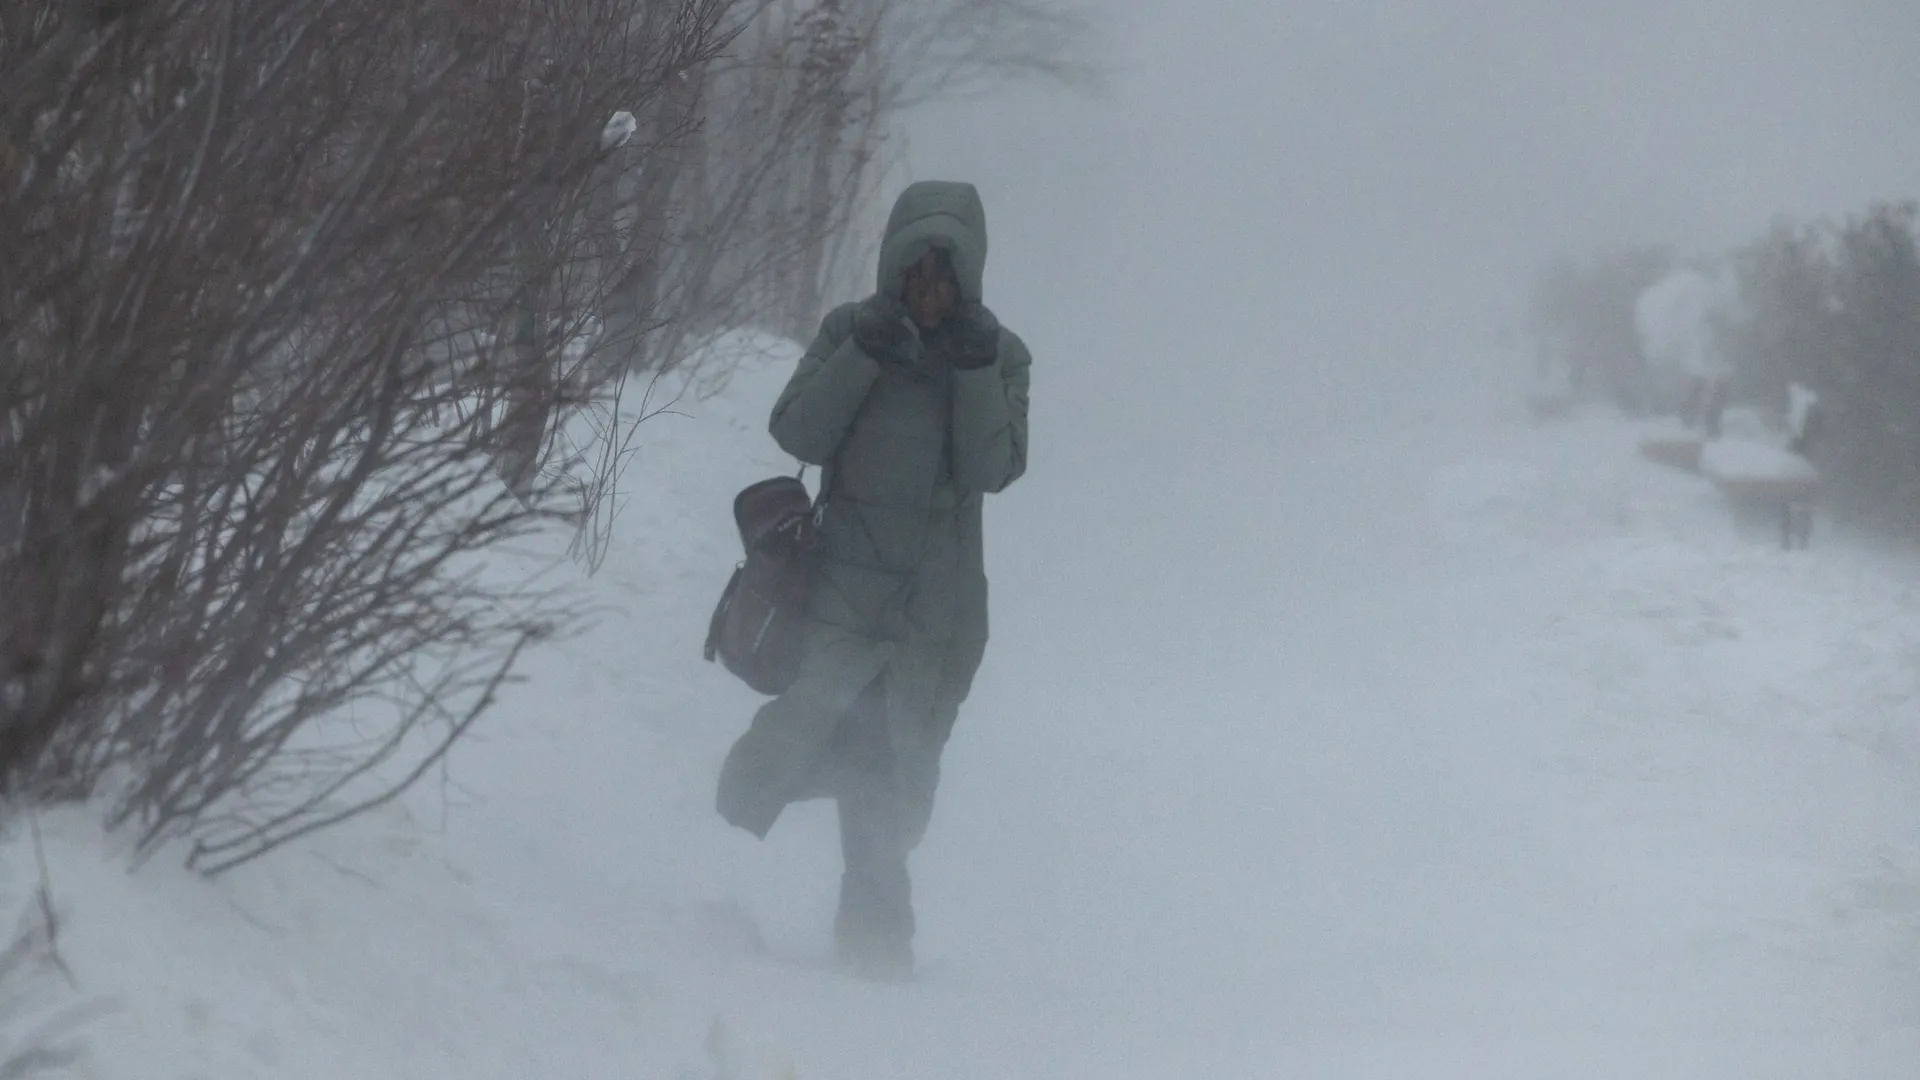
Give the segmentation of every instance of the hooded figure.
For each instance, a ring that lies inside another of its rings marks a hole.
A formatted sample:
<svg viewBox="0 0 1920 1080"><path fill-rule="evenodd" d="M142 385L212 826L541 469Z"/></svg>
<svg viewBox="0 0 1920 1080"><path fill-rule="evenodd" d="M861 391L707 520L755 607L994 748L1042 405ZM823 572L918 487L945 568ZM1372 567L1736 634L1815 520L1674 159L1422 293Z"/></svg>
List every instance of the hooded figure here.
<svg viewBox="0 0 1920 1080"><path fill-rule="evenodd" d="M987 584L983 569L982 500L1020 478L1026 466L1030 353L981 303L987 240L984 211L975 187L961 182L920 182L902 192L887 222L873 297L831 311L772 410L770 431L779 445L800 460L823 467L817 557L800 672L791 688L761 708L722 766L716 805L726 820L763 838L789 802L828 796L838 800L845 866L834 936L841 959L872 977L903 977L911 972L913 921L906 859L930 821L942 750L983 655L987 634Z"/></svg>

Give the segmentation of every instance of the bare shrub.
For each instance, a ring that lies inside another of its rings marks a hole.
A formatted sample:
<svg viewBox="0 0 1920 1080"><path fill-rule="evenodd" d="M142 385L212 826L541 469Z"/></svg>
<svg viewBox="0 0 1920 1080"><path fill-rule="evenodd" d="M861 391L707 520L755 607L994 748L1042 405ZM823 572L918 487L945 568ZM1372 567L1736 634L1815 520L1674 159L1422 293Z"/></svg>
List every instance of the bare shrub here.
<svg viewBox="0 0 1920 1080"><path fill-rule="evenodd" d="M898 129L904 113L935 100L992 92L1032 80L1089 89L1099 86L1104 72L1092 58L1093 20L1084 10L1052 0L738 0L729 10L738 27L731 46L665 95L650 127L657 141L685 133L608 193L625 242L623 286L610 291L604 347L620 355L611 365L651 371L700 355L715 335L742 326L802 339L810 336L836 291L863 289L877 226L887 213L879 191L902 158Z"/></svg>
<svg viewBox="0 0 1920 1080"><path fill-rule="evenodd" d="M1920 434L1912 419L1920 402L1920 205L1909 203L1877 203L1839 220L1812 222L1779 221L1762 237L1735 253L1744 317L1726 329L1725 342L1735 362L1739 386L1750 402L1777 415L1785 410L1788 385L1798 382L1818 392L1825 421L1809 452L1819 467L1832 506L1856 522L1908 539L1920 531Z"/></svg>
<svg viewBox="0 0 1920 1080"><path fill-rule="evenodd" d="M1023 0L131 0L109 4L25 0L0 6L0 388L0 751L0 792L45 799L112 795L112 820L138 828L141 850L184 835L192 864L214 872L393 797L435 764L492 703L524 649L566 632L578 611L559 592L513 582L492 566L511 541L560 519L578 530L574 551L593 569L604 555L635 422L660 405L650 380L736 326L804 332L851 265L898 110L985 72L1040 73L1070 24ZM568 414L600 418L588 446L558 446ZM689 373L711 391L723 371Z"/></svg>
<svg viewBox="0 0 1920 1080"><path fill-rule="evenodd" d="M83 1050L74 1036L91 1014L70 1010L43 1016L42 1007L47 998L47 983L58 978L52 966L52 938L48 927L41 920L37 903L24 911L12 938L0 952L0 1080L22 1080L57 1075L79 1062Z"/></svg>
<svg viewBox="0 0 1920 1080"><path fill-rule="evenodd" d="M80 1030L108 1010L105 1002L78 1003L56 1009L49 1006L55 998L49 991L63 981L72 989L77 985L58 950L58 924L37 823L28 815L33 828L33 847L39 874L37 886L21 912L10 939L0 949L0 1080L25 1080L60 1075L81 1061L83 1049L77 1037ZM10 816L0 805L0 823Z"/></svg>
<svg viewBox="0 0 1920 1080"><path fill-rule="evenodd" d="M478 557L537 526L556 494L534 466L579 351L566 348L597 302L585 201L606 158L602 129L616 108L642 110L725 45L721 0L590 0L558 6L527 0L232 0L226 4L154 0L96 20L92 7L47 2L0 28L0 122L18 163L0 211L0 416L0 501L7 513L0 582L11 602L0 616L0 767L9 786L41 795L86 796L117 775L115 820L138 823L144 847L188 831L195 865L216 870L398 793L486 709L522 650L566 625L566 605L485 572Z"/></svg>

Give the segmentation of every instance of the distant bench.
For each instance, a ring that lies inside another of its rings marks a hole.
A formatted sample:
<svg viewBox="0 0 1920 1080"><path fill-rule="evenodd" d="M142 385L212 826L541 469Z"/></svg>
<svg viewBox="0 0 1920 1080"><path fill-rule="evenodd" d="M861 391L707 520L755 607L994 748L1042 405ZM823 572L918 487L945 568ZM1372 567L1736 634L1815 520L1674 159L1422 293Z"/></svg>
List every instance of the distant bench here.
<svg viewBox="0 0 1920 1080"><path fill-rule="evenodd" d="M1810 543L1813 501L1821 480L1813 464L1796 451L1739 438L1704 439L1690 434L1649 438L1641 442L1641 453L1654 461L1704 476L1735 503L1779 514L1782 545L1784 549L1805 548Z"/></svg>

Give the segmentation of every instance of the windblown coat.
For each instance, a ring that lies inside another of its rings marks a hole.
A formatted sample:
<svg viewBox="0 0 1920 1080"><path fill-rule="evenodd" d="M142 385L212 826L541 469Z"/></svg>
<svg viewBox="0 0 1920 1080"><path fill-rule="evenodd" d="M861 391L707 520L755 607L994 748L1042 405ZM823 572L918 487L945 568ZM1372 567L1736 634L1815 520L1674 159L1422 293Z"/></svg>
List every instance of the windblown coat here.
<svg viewBox="0 0 1920 1080"><path fill-rule="evenodd" d="M989 628L982 542L982 500L1016 481L1026 470L1030 353L1017 336L1002 328L995 363L973 371L953 368L915 332L905 358L883 362L866 354L852 338L856 304L831 311L772 410L770 431L779 445L798 459L824 468L820 546L800 674L790 689L762 707L723 765L717 804L728 821L763 837L789 802L835 794L834 729L865 688L882 679L895 776L909 835L916 841L930 816L941 751L984 653ZM965 301L981 301L987 239L984 209L972 184L924 181L903 191L890 216L879 259L876 289L898 295L907 269L931 247L947 251Z"/></svg>

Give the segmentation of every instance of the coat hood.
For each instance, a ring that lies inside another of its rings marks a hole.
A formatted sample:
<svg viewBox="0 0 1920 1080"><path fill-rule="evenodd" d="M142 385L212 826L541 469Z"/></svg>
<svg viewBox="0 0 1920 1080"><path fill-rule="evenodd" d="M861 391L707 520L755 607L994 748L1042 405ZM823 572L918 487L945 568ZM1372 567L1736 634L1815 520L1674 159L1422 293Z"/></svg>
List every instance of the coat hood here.
<svg viewBox="0 0 1920 1080"><path fill-rule="evenodd" d="M987 241L984 207L974 184L950 181L923 181L911 184L899 195L889 216L880 253L876 287L879 292L897 296L902 287L905 270L931 248L945 249L949 253L964 301L981 302Z"/></svg>

